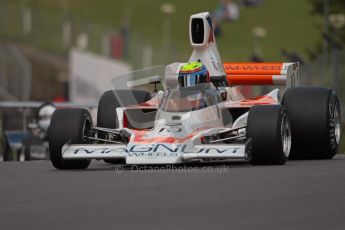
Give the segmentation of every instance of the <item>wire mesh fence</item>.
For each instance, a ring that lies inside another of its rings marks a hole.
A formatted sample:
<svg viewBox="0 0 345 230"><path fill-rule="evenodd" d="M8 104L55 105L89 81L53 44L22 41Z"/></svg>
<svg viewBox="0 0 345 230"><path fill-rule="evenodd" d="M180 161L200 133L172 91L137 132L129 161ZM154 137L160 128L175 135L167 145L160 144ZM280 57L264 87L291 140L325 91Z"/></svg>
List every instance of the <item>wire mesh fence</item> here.
<svg viewBox="0 0 345 230"><path fill-rule="evenodd" d="M16 40L28 42L33 45L51 50L60 53L67 53L70 47L75 44L79 35L82 34L89 36L88 41L88 48L96 52L100 52L101 50L102 35L107 32L114 30L101 25L94 25L90 23L85 23L74 18L62 12L48 12L37 7L27 7L19 5L15 3L5 2L0 2L0 32L2 36L8 37Z"/></svg>
<svg viewBox="0 0 345 230"><path fill-rule="evenodd" d="M0 44L0 98L8 100L29 100L31 92L31 74L32 69L30 63L20 50L16 46L9 44Z"/></svg>
<svg viewBox="0 0 345 230"><path fill-rule="evenodd" d="M331 87L337 91L340 101L343 113L342 114L342 120L344 125L345 117L345 52L340 50L334 50L331 54L327 54L321 55L313 61L301 66L300 74L301 78L300 80L301 85L306 86L310 85L314 86L318 86Z"/></svg>

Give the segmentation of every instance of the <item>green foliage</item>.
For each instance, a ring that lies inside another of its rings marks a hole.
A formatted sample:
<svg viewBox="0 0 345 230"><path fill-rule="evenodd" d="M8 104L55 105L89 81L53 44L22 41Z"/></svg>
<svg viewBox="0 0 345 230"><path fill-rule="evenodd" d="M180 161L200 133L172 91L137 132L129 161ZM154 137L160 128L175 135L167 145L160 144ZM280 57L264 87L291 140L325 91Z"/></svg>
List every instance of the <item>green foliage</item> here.
<svg viewBox="0 0 345 230"><path fill-rule="evenodd" d="M331 14L334 13L344 13L345 11L345 1L343 0L328 0L329 4L329 10ZM313 13L323 15L324 13L324 8L325 0L308 0L312 6L313 8Z"/></svg>
<svg viewBox="0 0 345 230"><path fill-rule="evenodd" d="M324 8L328 5L329 10L328 14L330 15L335 14L343 14L345 17L345 1L343 0L308 0L312 6L313 8L313 14L318 15L325 17L325 12ZM335 30L331 28L331 31L324 31L330 39L330 41L337 45L339 47L344 48L345 40L345 26L343 26L343 28Z"/></svg>

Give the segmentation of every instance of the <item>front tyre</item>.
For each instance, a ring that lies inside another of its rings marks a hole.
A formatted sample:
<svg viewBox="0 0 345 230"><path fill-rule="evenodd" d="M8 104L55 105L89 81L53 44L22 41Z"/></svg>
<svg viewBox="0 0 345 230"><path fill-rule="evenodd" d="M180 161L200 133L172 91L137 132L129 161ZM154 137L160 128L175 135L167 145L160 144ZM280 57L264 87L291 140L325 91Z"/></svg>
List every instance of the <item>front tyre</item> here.
<svg viewBox="0 0 345 230"><path fill-rule="evenodd" d="M289 118L283 107L279 105L266 105L262 106L255 106L250 109L247 124L247 139L251 139L251 163L255 165L281 165L285 164L290 153L291 141L291 132Z"/></svg>
<svg viewBox="0 0 345 230"><path fill-rule="evenodd" d="M54 112L51 121L48 133L48 137L50 154L50 158L52 163L55 168L60 169L84 169L88 167L90 163L90 160L64 160L62 156L62 148L66 143L71 144L82 144L86 143L85 134L91 130L92 126L92 120L90 114L87 110L83 109L59 109Z"/></svg>

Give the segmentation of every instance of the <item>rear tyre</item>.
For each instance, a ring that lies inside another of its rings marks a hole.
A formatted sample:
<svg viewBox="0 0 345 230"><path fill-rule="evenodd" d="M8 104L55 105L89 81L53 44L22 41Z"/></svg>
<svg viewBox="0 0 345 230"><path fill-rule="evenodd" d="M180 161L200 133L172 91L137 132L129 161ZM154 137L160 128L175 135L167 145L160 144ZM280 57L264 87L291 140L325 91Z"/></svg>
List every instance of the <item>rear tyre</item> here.
<svg viewBox="0 0 345 230"><path fill-rule="evenodd" d="M115 91L110 90L105 92L100 99L98 106L97 119L97 126L100 127L114 129L118 127L117 119L116 108L123 106L132 105L145 102L151 99L151 96L149 92L138 90L113 90ZM124 163L123 160L103 160L107 163L116 164L120 164ZM99 138L105 138L105 133L99 133Z"/></svg>
<svg viewBox="0 0 345 230"><path fill-rule="evenodd" d="M64 160L62 157L62 149L63 145L67 143L72 144L82 144L86 143L84 134L91 130L92 126L92 120L90 114L87 110L83 109L61 109L55 111L52 117L48 133L48 137L50 154L50 158L52 163L55 168L60 169L84 169L88 167L90 163L90 160Z"/></svg>
<svg viewBox="0 0 345 230"><path fill-rule="evenodd" d="M263 106L255 106L250 109L247 124L247 139L251 139L251 163L255 165L281 165L285 164L289 155L291 144L291 136L289 119L283 107L279 105L267 105Z"/></svg>
<svg viewBox="0 0 345 230"><path fill-rule="evenodd" d="M338 97L335 91L329 88L315 87L297 87L286 90L282 103L286 109L291 122L292 136L292 147L289 159L331 159L337 153L340 142L341 122L340 106Z"/></svg>
<svg viewBox="0 0 345 230"><path fill-rule="evenodd" d="M151 96L149 92L138 90L111 90L105 92L100 99L98 106L97 119L97 126L99 127L115 129L118 126L117 121L116 108L123 106L132 105L145 102L151 99Z"/></svg>

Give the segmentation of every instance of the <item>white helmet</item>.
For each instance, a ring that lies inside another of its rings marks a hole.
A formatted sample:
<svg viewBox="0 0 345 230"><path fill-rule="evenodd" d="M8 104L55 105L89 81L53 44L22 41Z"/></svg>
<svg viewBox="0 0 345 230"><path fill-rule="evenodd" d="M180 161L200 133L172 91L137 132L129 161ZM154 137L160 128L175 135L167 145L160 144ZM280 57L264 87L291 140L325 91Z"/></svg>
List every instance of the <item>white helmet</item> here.
<svg viewBox="0 0 345 230"><path fill-rule="evenodd" d="M38 112L38 127L43 130L46 131L48 130L50 123L52 115L56 109L54 105L50 103L46 103L41 106Z"/></svg>

